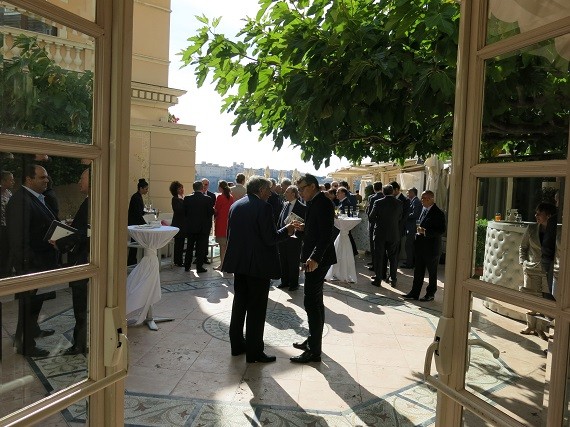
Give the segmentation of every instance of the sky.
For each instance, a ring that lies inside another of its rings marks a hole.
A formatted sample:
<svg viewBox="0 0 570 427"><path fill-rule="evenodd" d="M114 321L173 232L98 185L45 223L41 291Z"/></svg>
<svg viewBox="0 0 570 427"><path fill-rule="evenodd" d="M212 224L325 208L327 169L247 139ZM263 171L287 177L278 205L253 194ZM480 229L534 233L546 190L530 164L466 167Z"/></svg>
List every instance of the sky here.
<svg viewBox="0 0 570 427"><path fill-rule="evenodd" d="M258 9L257 0L172 0L170 51L169 87L188 91L185 95L179 98L179 104L170 108L170 112L180 119L179 123L196 126L198 132L196 152L196 163L207 162L231 166L233 162L242 163L249 168L264 168L268 166L273 169L282 170L291 170L296 168L301 173L305 172L320 175L324 175L350 163L346 159L332 158L328 168L322 166L317 171L312 163L304 163L300 157L301 149L285 146L279 151L273 150L273 143L269 138L258 142L258 133L249 131L243 125L237 135L232 137L232 127L233 114L220 113L222 98L214 90L208 79L200 89L197 88L193 70L190 66L181 68L181 57L177 54L189 45L188 38L195 34L196 30L203 25L194 17L204 15L211 19L224 15L217 30L229 37L236 35L244 22L240 21L247 16L255 16Z"/></svg>

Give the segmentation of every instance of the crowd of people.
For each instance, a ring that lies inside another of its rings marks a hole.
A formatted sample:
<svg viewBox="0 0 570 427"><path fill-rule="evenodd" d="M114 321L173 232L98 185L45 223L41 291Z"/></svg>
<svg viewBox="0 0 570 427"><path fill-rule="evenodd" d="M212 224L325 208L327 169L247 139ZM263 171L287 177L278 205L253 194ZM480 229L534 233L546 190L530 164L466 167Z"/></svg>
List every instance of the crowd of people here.
<svg viewBox="0 0 570 427"><path fill-rule="evenodd" d="M309 324L309 337L303 342L292 344L303 353L290 359L294 364L320 361L325 312L323 300L323 286L327 272L337 261L334 244L339 231L334 225L335 215L357 216L362 198L358 191L352 194L348 181L336 181L321 185L313 175L306 174L293 183L287 178L278 183L275 179L253 176L246 182L245 174L239 173L233 183L219 181L216 195L209 191L209 179L194 181L191 195L185 195L183 185L177 181L170 183L173 215L171 225L180 228L174 240L174 264L189 271L193 259L197 274L206 272L208 240L214 223L214 236L220 248L220 265L215 268L234 275L234 297L230 327L231 354L236 356L245 353L247 362L272 362L276 357L264 353L263 332L271 280L280 280L278 288L292 292L299 290L300 270L304 271L304 302ZM408 190L408 198L401 193L397 181L386 185L376 181L373 186L374 193L368 197L366 214L369 219L369 235L372 260L368 267L376 273L372 278L372 285L380 287L382 279L396 288L402 238L406 236L406 261L402 268L414 268L413 288L403 298L419 300L426 269L429 275L429 283L422 301L432 301L437 288L437 267L445 225L444 213L435 204L433 191L424 191L419 199L415 187ZM142 197L148 190L148 183L142 178L129 206L129 224L144 222ZM358 254L355 241L349 233L353 254Z"/></svg>

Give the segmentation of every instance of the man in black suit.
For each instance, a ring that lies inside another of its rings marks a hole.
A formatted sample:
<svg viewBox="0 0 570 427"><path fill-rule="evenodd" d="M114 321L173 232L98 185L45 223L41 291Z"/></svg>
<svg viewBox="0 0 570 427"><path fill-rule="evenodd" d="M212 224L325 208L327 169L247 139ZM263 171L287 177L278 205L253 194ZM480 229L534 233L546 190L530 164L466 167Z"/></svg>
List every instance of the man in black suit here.
<svg viewBox="0 0 570 427"><path fill-rule="evenodd" d="M307 209L305 221L303 225L296 224L298 229L304 231L303 244L301 259L305 267L304 304L308 319L309 329L309 337L303 343L294 343L293 346L304 351L301 355L293 357L289 360L295 363L321 362L322 336L325 318L325 311L323 299L323 289L325 276L331 265L337 262L333 240L334 218L334 204L320 189L317 178L307 173L296 182L301 196L307 202Z"/></svg>
<svg viewBox="0 0 570 427"><path fill-rule="evenodd" d="M413 300L418 300L424 281L425 270L428 269L429 281L425 296L419 301L433 301L437 288L437 269L441 251L442 241L442 237L446 229L445 216L443 212L435 203L434 194L431 190L425 190L421 196L421 200L423 207L419 220L420 221L415 238L415 262L413 284L411 291L403 297L406 299Z"/></svg>
<svg viewBox="0 0 570 427"><path fill-rule="evenodd" d="M405 236L405 221L409 213L410 205L410 201L405 195L401 193L399 183L393 180L390 184L394 190L394 197L402 202L403 211L402 214L402 219L400 222L400 228L401 238ZM396 255L396 269L399 264L400 255L401 251L401 239L400 239Z"/></svg>
<svg viewBox="0 0 570 427"><path fill-rule="evenodd" d="M374 244L373 240L374 224L369 217L375 202L384 196L382 189L383 187L382 182L377 181L373 183L373 187L374 193L368 197L368 204L366 209L366 213L368 217L369 221L368 225L369 239L370 249L372 261L368 265L368 269L374 271Z"/></svg>
<svg viewBox="0 0 570 427"><path fill-rule="evenodd" d="M214 192L209 191L209 187L210 183L208 179L204 178L201 181L203 186L202 190L203 194L207 196L212 199L213 205L214 207L216 200L216 196ZM201 255L202 260L202 264L210 264L208 257L208 244L206 244ZM212 227L212 218L210 218L210 224L208 232L208 240L211 233ZM195 257L198 258L198 256Z"/></svg>
<svg viewBox="0 0 570 427"><path fill-rule="evenodd" d="M214 213L214 203L211 198L203 193L203 185L201 181L194 181L193 186L194 192L190 195L185 197L183 201L185 213L185 227L187 234L187 246L184 265L185 271L189 271L191 265L193 252L195 252L196 258L196 267L197 273L203 273L207 271L203 266L204 258L203 254L207 252L209 235L212 224L212 217Z"/></svg>
<svg viewBox="0 0 570 427"><path fill-rule="evenodd" d="M280 277L279 259L277 245L281 241L287 239L295 230L292 224L278 230L275 225L271 206L266 202L270 194L270 181L262 177L252 176L246 184L247 195L230 206L228 225L228 244L221 271L234 273L234 297L229 332L232 356L236 356L245 353L247 363L261 362L266 363L275 361L276 357L265 354L264 349L263 336L270 284L270 280ZM246 325L245 340L243 333L245 321Z"/></svg>
<svg viewBox="0 0 570 427"><path fill-rule="evenodd" d="M280 197L275 190L277 186L275 179L271 178L269 180L271 183L270 195L267 201L271 206L276 226L278 223L279 216L283 207L283 203Z"/></svg>
<svg viewBox="0 0 570 427"><path fill-rule="evenodd" d="M70 227L77 229L77 232L58 240L54 243L57 249L64 253L68 253L68 263L70 266L75 265L85 264L89 262L89 256L90 244L89 231L90 227L89 222L89 169L85 169L78 182L79 190L85 197L74 217ZM87 333L88 323L87 319L88 309L88 279L82 279L77 281L73 281L69 283L71 290L75 324L73 332L73 345L65 350L62 354L67 355L86 354L87 350Z"/></svg>
<svg viewBox="0 0 570 427"><path fill-rule="evenodd" d="M45 203L43 193L47 188L49 180L47 171L41 166L30 163L24 166L22 186L10 199L6 208L6 214L8 237L11 253L11 265L15 271L16 275L21 275L56 269L58 265L58 252L44 237L52 222L58 219ZM38 320L44 299L53 293L37 295L37 289L16 294L19 303L18 320L15 337L15 344L17 352L26 356L39 357L48 355L49 351L36 346L35 338L53 335L53 330L40 330Z"/></svg>
<svg viewBox="0 0 570 427"><path fill-rule="evenodd" d="M303 232L298 232L295 238L287 239L279 244L279 254L281 269L281 282L278 288L282 288L289 287L289 291L296 291L299 287L299 269ZM298 189L295 185L289 185L284 193L286 201L279 217L278 227L286 227L286 219L291 212L299 216L304 221L306 213L306 206L300 201Z"/></svg>
<svg viewBox="0 0 570 427"><path fill-rule="evenodd" d="M383 187L383 193L385 197L380 199L375 202L369 217L374 226L374 268L377 273L372 279L372 285L380 287L381 279L380 272L383 272L386 268L384 263L388 260L390 264L390 282L393 288L397 286L397 252L400 246L400 242L401 236L400 232L402 219L403 203L394 196L394 191L392 185L387 185Z"/></svg>
<svg viewBox="0 0 570 427"><path fill-rule="evenodd" d="M410 209L405 223L406 235L405 249L406 251L406 263L402 265L402 268L414 268L414 245L416 230L416 222L419 218L423 207L421 202L417 195L418 190L414 187L408 190L408 198L410 201Z"/></svg>

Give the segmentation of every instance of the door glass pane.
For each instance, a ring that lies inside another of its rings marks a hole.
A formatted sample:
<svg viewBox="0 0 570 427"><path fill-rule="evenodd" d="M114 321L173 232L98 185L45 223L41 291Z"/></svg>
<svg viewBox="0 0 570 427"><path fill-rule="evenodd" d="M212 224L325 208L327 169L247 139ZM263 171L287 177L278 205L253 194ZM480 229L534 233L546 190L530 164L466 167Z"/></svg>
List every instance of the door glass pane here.
<svg viewBox="0 0 570 427"><path fill-rule="evenodd" d="M526 32L563 18L570 16L570 3L563 0L544 0L540 1L516 0L489 0L489 14L487 26L487 45L512 36L518 34Z"/></svg>
<svg viewBox="0 0 570 427"><path fill-rule="evenodd" d="M56 391L61 390L88 378L87 351L88 347L89 321L88 299L89 279L79 281L0 297L1 346L0 373L2 393L0 395L0 418L39 400ZM86 403L83 401L69 407L64 415L67 420L84 420L86 416Z"/></svg>
<svg viewBox="0 0 570 427"><path fill-rule="evenodd" d="M46 0L47 2L55 5L61 8L71 12L83 18L91 21L95 21L95 16L96 0Z"/></svg>
<svg viewBox="0 0 570 427"><path fill-rule="evenodd" d="M90 144L92 140L93 90L95 42L93 38L57 23L3 2L0 8L0 39L2 43L0 73L0 133L31 136L85 144Z"/></svg>
<svg viewBox="0 0 570 427"><path fill-rule="evenodd" d="M89 259L89 246L90 226L88 201L89 185L89 171L85 161L78 159L48 156L44 154L32 155L0 152L0 182L2 197L0 216L0 278L34 273L87 263ZM52 245L48 240L48 235L50 240L56 240Z"/></svg>
<svg viewBox="0 0 570 427"><path fill-rule="evenodd" d="M529 314L528 308L514 306L503 301L492 300L473 294L470 318L469 347L465 377L465 389L480 398L497 407L516 419L530 425L541 426L546 418L548 405L549 383L552 356L551 352L554 346L552 337L554 320L540 313Z"/></svg>
<svg viewBox="0 0 570 427"><path fill-rule="evenodd" d="M484 178L478 180L478 204L474 234L473 265L473 277L501 286L551 299L551 294L556 296L556 281L559 269L558 251L563 213L562 203L565 184L564 178L545 177L541 178L515 178Z"/></svg>
<svg viewBox="0 0 570 427"><path fill-rule="evenodd" d="M567 155L569 132L569 116L570 108L569 73L570 45L568 36L547 40L520 50L489 59L485 63L485 86L481 138L480 159L482 163L519 161L523 159L530 160L565 159Z"/></svg>

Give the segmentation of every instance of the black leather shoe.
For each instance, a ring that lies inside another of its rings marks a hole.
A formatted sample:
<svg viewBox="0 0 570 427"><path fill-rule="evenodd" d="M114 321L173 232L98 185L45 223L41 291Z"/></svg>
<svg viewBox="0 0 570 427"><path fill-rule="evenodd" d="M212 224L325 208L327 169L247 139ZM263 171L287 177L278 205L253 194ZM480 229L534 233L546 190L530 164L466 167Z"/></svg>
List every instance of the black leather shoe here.
<svg viewBox="0 0 570 427"><path fill-rule="evenodd" d="M293 347L297 349L305 351L308 350L307 340L304 341L300 343L293 343Z"/></svg>
<svg viewBox="0 0 570 427"><path fill-rule="evenodd" d="M232 350L231 353L232 356L238 356L244 354L246 352L245 348L241 348L243 349Z"/></svg>
<svg viewBox="0 0 570 427"><path fill-rule="evenodd" d="M254 358L246 358L246 362L249 363L254 363L258 362L263 363L268 363L275 362L276 360L276 356L268 355L264 353L261 353L261 354Z"/></svg>
<svg viewBox="0 0 570 427"><path fill-rule="evenodd" d="M374 271L374 267L370 266L366 267L369 269L367 270Z"/></svg>
<svg viewBox="0 0 570 427"><path fill-rule="evenodd" d="M379 287L381 286L379 282L375 280L372 280L371 283L372 286Z"/></svg>
<svg viewBox="0 0 570 427"><path fill-rule="evenodd" d="M432 301L434 300L434 296L432 295L425 295L424 297L419 299L419 301L425 302Z"/></svg>
<svg viewBox="0 0 570 427"><path fill-rule="evenodd" d="M295 285L297 286L291 286L289 287L289 291L294 291L299 289L299 285Z"/></svg>
<svg viewBox="0 0 570 427"><path fill-rule="evenodd" d="M397 286L397 280L392 280L391 282L391 286L394 288L398 287Z"/></svg>
<svg viewBox="0 0 570 427"><path fill-rule="evenodd" d="M55 330L51 329L43 329L45 330L40 330L40 332L34 336L37 338L41 338L50 336L54 334L55 332Z"/></svg>
<svg viewBox="0 0 570 427"><path fill-rule="evenodd" d="M185 272L189 272L190 271L190 267L185 266L184 268Z"/></svg>
<svg viewBox="0 0 570 427"><path fill-rule="evenodd" d="M282 282L276 287L280 289L281 289L289 287L289 285Z"/></svg>
<svg viewBox="0 0 570 427"><path fill-rule="evenodd" d="M371 276L370 278L372 281L376 281L377 276L373 275L375 276Z"/></svg>
<svg viewBox="0 0 570 427"><path fill-rule="evenodd" d="M418 300L419 298L419 297L412 295L408 293L409 294L403 295L403 298L406 300Z"/></svg>
<svg viewBox="0 0 570 427"><path fill-rule="evenodd" d="M415 267L412 265L406 264L402 264L400 268L407 269L412 269Z"/></svg>
<svg viewBox="0 0 570 427"><path fill-rule="evenodd" d="M304 363L317 362L321 362L321 357L322 356L313 354L310 350L305 350L301 355L292 357L290 359L291 362L296 363Z"/></svg>
<svg viewBox="0 0 570 427"><path fill-rule="evenodd" d="M21 354L25 356L34 357L45 357L49 355L51 351L35 346L30 349L24 352L23 349L19 348L16 349L17 353Z"/></svg>
<svg viewBox="0 0 570 427"><path fill-rule="evenodd" d="M207 272L207 269L206 269L202 267L196 269L197 273L203 273Z"/></svg>
<svg viewBox="0 0 570 427"><path fill-rule="evenodd" d="M373 267L373 263L371 262L367 263L366 265L371 267L372 265Z"/></svg>
<svg viewBox="0 0 570 427"><path fill-rule="evenodd" d="M86 354L86 349L74 346L67 348L63 353L63 355L71 355Z"/></svg>

